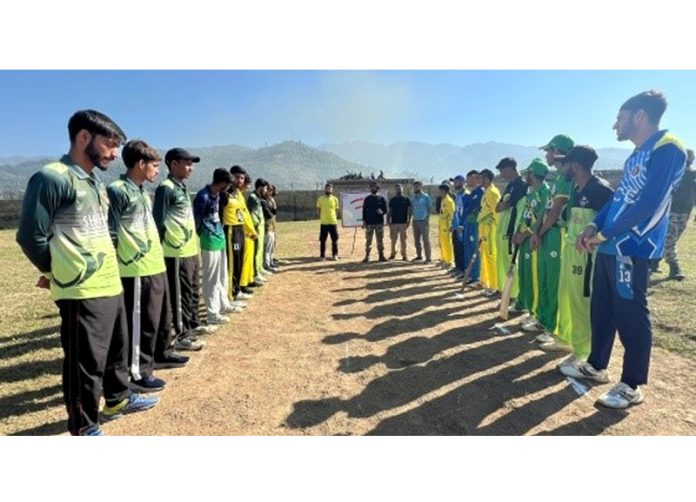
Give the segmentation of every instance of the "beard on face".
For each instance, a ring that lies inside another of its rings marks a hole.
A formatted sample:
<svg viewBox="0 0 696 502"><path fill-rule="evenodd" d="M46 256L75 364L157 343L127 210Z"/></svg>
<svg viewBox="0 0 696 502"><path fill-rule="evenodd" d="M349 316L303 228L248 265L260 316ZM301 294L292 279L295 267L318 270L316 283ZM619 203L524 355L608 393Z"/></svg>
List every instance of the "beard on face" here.
<svg viewBox="0 0 696 502"><path fill-rule="evenodd" d="M85 153L88 157L91 162L102 171L107 171L107 166L102 164L103 159L96 150L94 138L92 138L88 144L85 149Z"/></svg>

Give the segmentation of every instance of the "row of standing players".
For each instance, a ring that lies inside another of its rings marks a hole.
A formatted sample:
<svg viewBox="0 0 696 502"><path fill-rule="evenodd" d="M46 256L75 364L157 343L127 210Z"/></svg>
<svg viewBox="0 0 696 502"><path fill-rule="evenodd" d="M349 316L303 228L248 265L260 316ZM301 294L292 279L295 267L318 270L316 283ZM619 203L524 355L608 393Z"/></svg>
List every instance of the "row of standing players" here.
<svg viewBox="0 0 696 502"><path fill-rule="evenodd" d="M58 161L47 165L29 179L16 239L28 258L42 274L36 286L49 289L61 315L61 344L64 352L63 393L68 415L68 431L74 435L103 435L100 423L154 407L159 397L144 394L163 390L165 381L153 375L155 369L183 367L189 359L176 351L198 351L205 346L198 337L212 333L233 314L243 311L255 288L265 283L278 266L272 254L275 248L275 202L273 188L264 180L256 180L254 192L244 197L251 178L242 167L215 170L212 182L197 193L192 204L185 182L200 159L181 148L169 149L164 158L169 174L156 190L153 204L144 184L156 181L161 158L156 150L141 140L128 141L120 152L127 170L106 188L94 168L105 171L127 136L111 118L95 110L76 111L68 123L70 151ZM206 324L198 314L201 285L206 312ZM106 401L100 410L101 397Z"/></svg>
<svg viewBox="0 0 696 502"><path fill-rule="evenodd" d="M693 205L695 172L691 167L694 157L673 134L658 128L667 103L662 92L649 90L627 100L620 108L614 128L620 141L630 140L636 147L624 165L623 176L615 192L606 181L592 174L598 155L590 145L576 145L568 135L559 134L541 148L546 154L545 161L535 158L520 175L515 158L505 157L495 166L507 184L502 195L493 183L494 175L490 170L474 171L454 177L454 193L450 193L450 183L442 183L438 200L440 260L453 276L484 288L485 297L500 297L507 276L517 267L512 276L510 313L523 313L522 330L539 333L535 340L541 350L569 354L557 367L563 375L609 383L607 369L617 331L625 352L620 381L597 400L606 407L623 408L643 402L641 386L647 384L652 337L647 300L648 274L664 253L670 268L670 278L683 279L676 252L676 243L685 228ZM427 224L431 202L416 181L412 198L403 197L399 184L389 204L378 194L379 185L372 183L362 211L367 240L364 262L368 262L373 233L377 235L380 260L385 262L382 240L385 217L391 233L392 251L389 259L394 259L396 239L401 237L402 259L406 259L406 229L412 221L418 261L422 259L420 239L424 240L427 262L431 260ZM325 199L332 196L330 186L317 204L322 216L322 257L328 221ZM545 182L551 166L558 174L551 187Z"/></svg>

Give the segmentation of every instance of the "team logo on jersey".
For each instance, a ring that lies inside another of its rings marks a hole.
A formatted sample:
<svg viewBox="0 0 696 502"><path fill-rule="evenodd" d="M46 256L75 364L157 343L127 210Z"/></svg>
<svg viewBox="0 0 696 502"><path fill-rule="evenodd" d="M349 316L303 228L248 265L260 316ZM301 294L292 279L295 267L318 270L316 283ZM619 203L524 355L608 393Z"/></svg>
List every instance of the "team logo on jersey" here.
<svg viewBox="0 0 696 502"><path fill-rule="evenodd" d="M584 207L588 205L589 203L589 201L586 196L584 196L580 199L579 203L579 207Z"/></svg>
<svg viewBox="0 0 696 502"><path fill-rule="evenodd" d="M552 258L556 258L558 257L558 253L556 251L552 251L550 254L550 255Z"/></svg>
<svg viewBox="0 0 696 502"><path fill-rule="evenodd" d="M530 253L525 253L525 259L530 259Z"/></svg>

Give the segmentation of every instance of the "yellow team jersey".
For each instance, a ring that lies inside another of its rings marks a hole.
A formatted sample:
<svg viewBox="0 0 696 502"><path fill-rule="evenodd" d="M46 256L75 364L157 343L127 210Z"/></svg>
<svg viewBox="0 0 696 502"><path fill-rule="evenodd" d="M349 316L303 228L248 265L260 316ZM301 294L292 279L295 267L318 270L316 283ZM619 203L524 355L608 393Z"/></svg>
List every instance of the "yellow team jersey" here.
<svg viewBox="0 0 696 502"><path fill-rule="evenodd" d="M495 185L492 184L485 190L481 205L481 209L479 213L478 222L481 225L495 225L497 222L497 218L496 207L501 197L499 190Z"/></svg>
<svg viewBox="0 0 696 502"><path fill-rule="evenodd" d="M326 195L321 195L317 201L316 206L320 211L320 221L322 225L336 225L338 222L337 215L337 211L339 208L339 203L338 198L333 195L328 196Z"/></svg>

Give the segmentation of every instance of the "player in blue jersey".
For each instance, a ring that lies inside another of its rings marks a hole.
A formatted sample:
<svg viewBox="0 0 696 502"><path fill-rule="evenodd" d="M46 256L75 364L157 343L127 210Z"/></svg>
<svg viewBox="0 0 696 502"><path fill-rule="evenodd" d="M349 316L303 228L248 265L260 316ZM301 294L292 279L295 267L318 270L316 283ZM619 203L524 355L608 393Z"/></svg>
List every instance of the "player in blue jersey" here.
<svg viewBox="0 0 696 502"><path fill-rule="evenodd" d="M592 332L591 353L586 363L560 368L568 376L592 379L604 383L608 382L607 370L616 331L625 350L620 382L599 398L599 404L613 408L622 408L642 402L644 398L640 386L647 383L652 339L647 297L650 260L660 258L663 254L672 194L682 177L685 169L686 151L680 140L665 130L659 130L659 122L667 106L665 96L660 91L646 91L631 98L621 106L614 127L619 141L630 140L636 147L625 163L623 177L612 199L598 212L593 221L577 239L577 248L590 252L597 247L591 306L591 324Z"/></svg>

